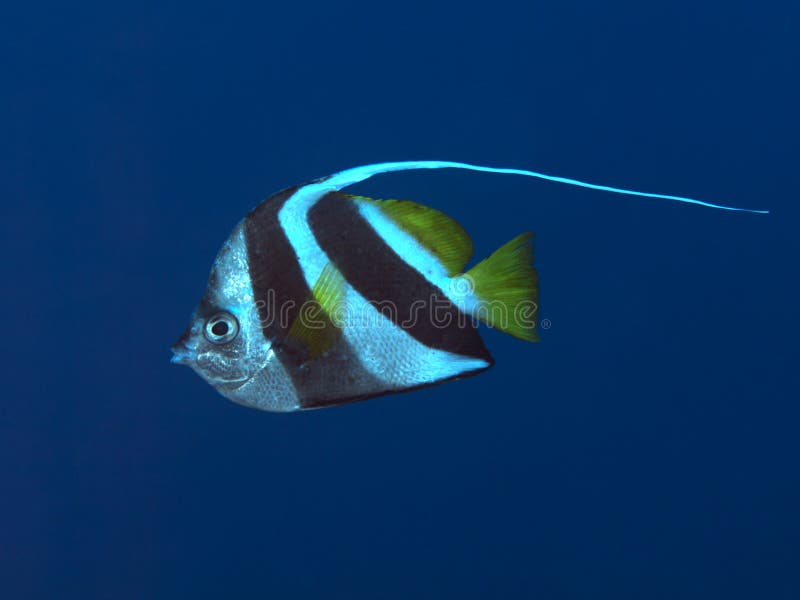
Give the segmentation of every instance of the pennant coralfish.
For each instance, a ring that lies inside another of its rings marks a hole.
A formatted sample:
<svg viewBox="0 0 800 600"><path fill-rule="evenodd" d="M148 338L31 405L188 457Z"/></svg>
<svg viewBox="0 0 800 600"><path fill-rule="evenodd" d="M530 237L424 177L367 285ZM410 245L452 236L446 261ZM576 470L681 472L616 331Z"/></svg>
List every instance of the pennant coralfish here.
<svg viewBox="0 0 800 600"><path fill-rule="evenodd" d="M678 201L729 210L744 210L681 197L619 189L524 170L495 168L440 161L380 163L354 168L276 193L256 207L235 228L214 261L206 291L181 339L173 346L173 362L188 365L227 398L241 404L264 410L282 412L331 406L427 386L480 373L494 364L477 330L478 320L525 341L536 341L537 276L533 267L532 234L518 235L468 271L464 270L472 255L472 241L458 222L432 208L405 200L377 200L341 193L341 189L380 173L425 168L452 168L523 175L616 193Z"/></svg>

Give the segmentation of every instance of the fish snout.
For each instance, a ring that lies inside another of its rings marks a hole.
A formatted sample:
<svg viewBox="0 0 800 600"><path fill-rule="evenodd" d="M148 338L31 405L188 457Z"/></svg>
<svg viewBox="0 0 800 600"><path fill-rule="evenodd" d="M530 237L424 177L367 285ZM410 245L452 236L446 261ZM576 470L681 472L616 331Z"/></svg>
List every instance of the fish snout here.
<svg viewBox="0 0 800 600"><path fill-rule="evenodd" d="M194 354L193 350L189 347L190 332L187 331L172 345L171 350L173 355L170 361L173 364L178 364L189 365Z"/></svg>

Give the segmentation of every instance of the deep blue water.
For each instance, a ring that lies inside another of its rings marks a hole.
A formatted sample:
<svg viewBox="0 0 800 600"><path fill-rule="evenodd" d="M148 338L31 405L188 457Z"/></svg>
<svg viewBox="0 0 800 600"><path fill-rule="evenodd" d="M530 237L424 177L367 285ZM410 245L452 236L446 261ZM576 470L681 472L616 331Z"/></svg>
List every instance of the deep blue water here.
<svg viewBox="0 0 800 600"><path fill-rule="evenodd" d="M614 0L607 2L306 3L290 6L190 3L15 3L0 15L0 179L5 309L0 444L0 595L4 598L771 598L800 598L800 470L797 284L799 11L795 2L682 1L659 4ZM449 171L385 175L353 189L374 196L411 198L451 213L471 232L480 257L527 228L535 231L542 315L552 324L535 346L486 330L497 365L484 375L448 385L329 410L282 416L232 405L188 369L169 365L169 350L202 292L212 259L235 223L262 198L279 189L358 164L427 157L535 169L592 181L775 211L766 217L609 195L516 177Z"/></svg>

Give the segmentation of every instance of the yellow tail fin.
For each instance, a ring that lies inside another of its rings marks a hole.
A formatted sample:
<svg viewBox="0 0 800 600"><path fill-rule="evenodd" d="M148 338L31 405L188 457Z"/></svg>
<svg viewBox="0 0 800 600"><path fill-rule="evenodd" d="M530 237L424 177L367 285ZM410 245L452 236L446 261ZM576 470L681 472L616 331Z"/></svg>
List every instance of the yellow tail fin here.
<svg viewBox="0 0 800 600"><path fill-rule="evenodd" d="M535 328L538 311L538 295L537 274L532 265L533 259L532 233L524 233L514 238L467 272L465 276L470 280L479 303L475 313L478 318L489 325L520 339L528 341L539 341Z"/></svg>

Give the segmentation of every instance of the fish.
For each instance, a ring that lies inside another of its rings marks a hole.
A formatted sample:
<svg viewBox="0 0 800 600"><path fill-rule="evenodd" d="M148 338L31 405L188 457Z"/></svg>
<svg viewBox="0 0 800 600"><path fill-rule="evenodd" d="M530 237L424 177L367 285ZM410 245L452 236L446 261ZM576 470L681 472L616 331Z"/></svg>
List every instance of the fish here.
<svg viewBox="0 0 800 600"><path fill-rule="evenodd" d="M408 170L451 168L500 174L515 174L602 191L694 204L718 209L762 213L769 211L737 208L684 197L622 189L522 169L490 167L447 161L401 161L356 167L277 192L259 204L237 224L215 258L205 290L183 334L172 347L172 362L189 366L224 397L244 406L271 412L289 412L330 407L426 387L476 375L492 367L494 360L480 337L479 326L484 324L524 341L537 341L538 279L533 263L532 233L518 235L468 270L473 251L472 239L454 219L433 208L407 200L380 200L344 193L342 189L379 174Z"/></svg>

